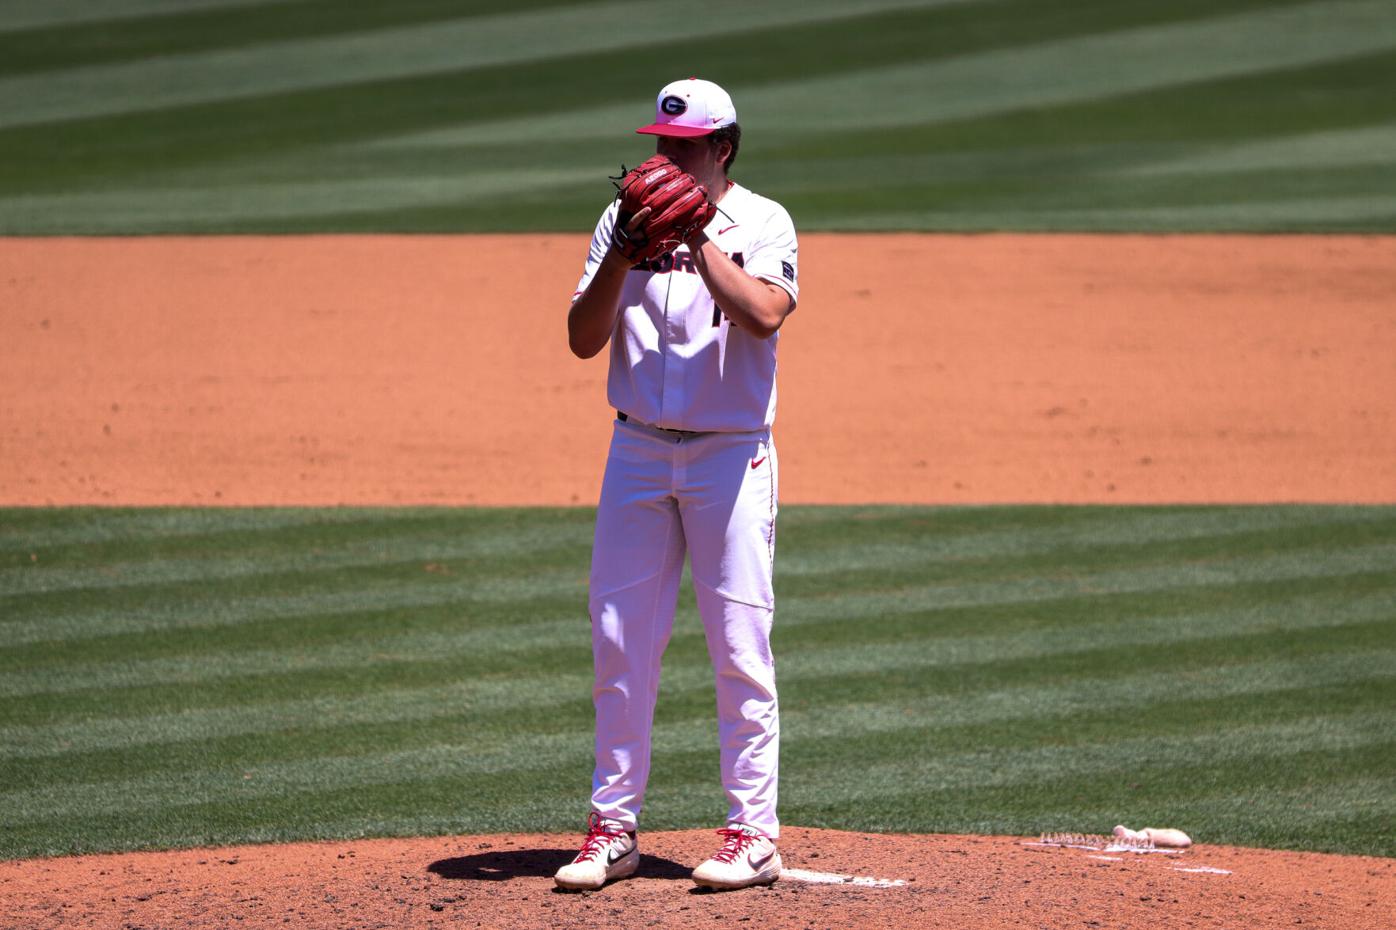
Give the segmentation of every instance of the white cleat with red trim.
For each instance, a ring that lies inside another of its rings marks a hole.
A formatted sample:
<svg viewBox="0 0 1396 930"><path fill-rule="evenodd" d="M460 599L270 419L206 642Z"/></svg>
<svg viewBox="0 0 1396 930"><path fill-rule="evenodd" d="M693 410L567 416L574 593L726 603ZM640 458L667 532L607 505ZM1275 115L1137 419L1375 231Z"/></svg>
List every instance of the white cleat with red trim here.
<svg viewBox="0 0 1396 930"><path fill-rule="evenodd" d="M734 889L774 883L781 875L782 863L774 841L756 829L744 824L734 822L724 829L717 831L725 840L720 850L694 870L692 878L697 885L717 889Z"/></svg>
<svg viewBox="0 0 1396 930"><path fill-rule="evenodd" d="M593 890L601 888L609 881L631 876L637 871L640 857L634 832L626 832L618 821L603 818L595 812L589 814L587 835L577 856L572 862L560 868L555 875L555 883L560 888L570 890Z"/></svg>

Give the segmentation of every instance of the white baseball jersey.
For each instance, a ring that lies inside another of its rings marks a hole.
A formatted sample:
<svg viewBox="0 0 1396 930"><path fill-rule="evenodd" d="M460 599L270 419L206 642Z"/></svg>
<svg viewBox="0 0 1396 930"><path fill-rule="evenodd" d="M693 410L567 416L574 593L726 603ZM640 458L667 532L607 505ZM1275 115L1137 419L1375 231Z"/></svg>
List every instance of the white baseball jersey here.
<svg viewBox="0 0 1396 930"><path fill-rule="evenodd" d="M671 254L627 275L620 301L621 311L612 341L607 398L613 407L642 422L668 429L725 432L756 431L773 425L776 405L776 360L779 332L763 340L730 324L705 287L687 245ZM793 301L798 299L798 250L794 226L784 207L733 182L718 205L720 211L705 230L708 237L753 276L784 288ZM585 269L574 298L585 290L611 246L618 203L613 202L603 213L595 229Z"/></svg>

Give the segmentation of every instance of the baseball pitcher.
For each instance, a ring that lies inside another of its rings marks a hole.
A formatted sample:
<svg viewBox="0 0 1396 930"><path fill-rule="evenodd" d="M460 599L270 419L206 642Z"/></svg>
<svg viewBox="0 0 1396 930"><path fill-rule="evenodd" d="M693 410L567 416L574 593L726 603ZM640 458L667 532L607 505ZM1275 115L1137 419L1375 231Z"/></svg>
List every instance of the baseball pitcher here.
<svg viewBox="0 0 1396 930"><path fill-rule="evenodd" d="M770 637L774 607L772 583L779 466L771 434L776 405L776 362L779 331L799 298L796 232L786 209L728 179L742 137L730 95L709 81L692 78L668 84L658 94L654 121L636 131L656 137L656 156L618 179L618 198L601 214L568 316L569 347L580 358L591 358L610 345L608 399L616 414L598 509L589 586L594 655L595 761L587 835L575 860L556 873L558 887L587 890L634 873L640 861L636 833L651 761L651 728L663 653L670 636L684 559L689 557L716 686L722 780L729 806L720 849L692 873L696 884L719 889L771 883L779 877L777 798L779 719Z"/></svg>

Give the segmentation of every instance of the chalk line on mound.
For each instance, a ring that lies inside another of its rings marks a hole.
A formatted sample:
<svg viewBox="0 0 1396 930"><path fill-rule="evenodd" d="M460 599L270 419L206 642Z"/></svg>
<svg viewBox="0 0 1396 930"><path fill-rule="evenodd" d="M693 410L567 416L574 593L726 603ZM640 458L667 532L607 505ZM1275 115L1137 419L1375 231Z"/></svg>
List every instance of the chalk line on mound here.
<svg viewBox="0 0 1396 930"><path fill-rule="evenodd" d="M1078 849L1099 853L1125 853L1177 855L1184 850L1177 848L1156 846L1149 838L1128 838L1109 835L1065 833L1044 833L1036 841L1024 840L1021 845L1031 847L1048 847Z"/></svg>
<svg viewBox="0 0 1396 930"><path fill-rule="evenodd" d="M781 871L781 879L820 884L848 884L865 887L887 888L905 886L908 882L898 879L886 879L786 868Z"/></svg>
<svg viewBox="0 0 1396 930"><path fill-rule="evenodd" d="M1077 849L1095 852L1115 853L1158 854L1173 856L1181 854L1182 850L1174 849L1150 848L1142 848L1119 845L1111 845L1103 846L1080 844L1060 843L1022 842L1022 846L1045 848L1064 848Z"/></svg>

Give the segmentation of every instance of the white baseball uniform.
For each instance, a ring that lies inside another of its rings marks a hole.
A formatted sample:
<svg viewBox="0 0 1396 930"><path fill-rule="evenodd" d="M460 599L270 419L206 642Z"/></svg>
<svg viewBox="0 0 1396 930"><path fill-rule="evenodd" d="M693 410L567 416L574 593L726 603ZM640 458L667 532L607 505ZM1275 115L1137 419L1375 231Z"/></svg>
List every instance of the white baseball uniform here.
<svg viewBox="0 0 1396 930"><path fill-rule="evenodd" d="M729 804L729 817L777 838L778 708L769 640L774 608L772 580L778 481L777 457L770 433L776 406L775 373L779 332L763 340L732 325L716 307L686 247L625 277L612 344L607 399L618 410L598 509L589 590L595 667L596 761L592 805L601 815L635 830L650 768L650 733L663 653L670 636L685 553L689 555L710 657L715 669L722 777ZM788 213L776 203L732 183L706 235L749 273L798 297L797 239ZM583 293L609 249L618 205L613 202L598 222L577 294Z"/></svg>

